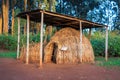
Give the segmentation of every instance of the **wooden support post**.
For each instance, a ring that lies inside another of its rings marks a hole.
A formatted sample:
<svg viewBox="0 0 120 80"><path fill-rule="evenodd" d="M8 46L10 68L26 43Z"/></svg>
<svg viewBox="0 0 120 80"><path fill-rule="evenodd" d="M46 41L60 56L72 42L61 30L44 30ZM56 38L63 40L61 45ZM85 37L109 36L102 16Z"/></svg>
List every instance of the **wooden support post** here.
<svg viewBox="0 0 120 80"><path fill-rule="evenodd" d="M41 12L41 28L40 33L41 31L40 36L40 67L42 67L42 58L43 54L42 56L43 52L43 24L44 18L44 14L45 13Z"/></svg>
<svg viewBox="0 0 120 80"><path fill-rule="evenodd" d="M82 64L82 22L81 21L79 22L80 28L80 61Z"/></svg>
<svg viewBox="0 0 120 80"><path fill-rule="evenodd" d="M89 33L88 38L90 41L91 35L91 28L89 28Z"/></svg>
<svg viewBox="0 0 120 80"><path fill-rule="evenodd" d="M30 23L30 18L28 14L27 16L27 45L26 58L26 64L30 63L29 62L29 29L30 25L29 27Z"/></svg>
<svg viewBox="0 0 120 80"><path fill-rule="evenodd" d="M18 37L17 50L17 59L19 59L20 47L20 18L18 16Z"/></svg>
<svg viewBox="0 0 120 80"><path fill-rule="evenodd" d="M106 27L106 33L105 46L105 59L107 62L108 58L108 27Z"/></svg>

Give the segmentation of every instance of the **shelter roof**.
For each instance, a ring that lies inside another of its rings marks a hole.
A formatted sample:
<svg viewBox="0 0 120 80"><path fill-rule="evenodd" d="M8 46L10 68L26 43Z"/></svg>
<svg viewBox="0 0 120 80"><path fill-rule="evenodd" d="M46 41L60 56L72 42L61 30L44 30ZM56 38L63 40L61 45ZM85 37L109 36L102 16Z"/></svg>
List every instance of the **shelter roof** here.
<svg viewBox="0 0 120 80"><path fill-rule="evenodd" d="M47 11L40 9L36 9L38 10L33 10L25 12L20 13L16 16L18 17L26 19L28 17L25 15L29 15L30 16L30 20L32 21L39 22L41 21L41 13L44 13L44 23L50 25L64 27L68 27L79 28L79 23L81 20L82 24L82 28L99 28L106 27L106 25L100 24L86 20L75 17L70 16L54 12Z"/></svg>

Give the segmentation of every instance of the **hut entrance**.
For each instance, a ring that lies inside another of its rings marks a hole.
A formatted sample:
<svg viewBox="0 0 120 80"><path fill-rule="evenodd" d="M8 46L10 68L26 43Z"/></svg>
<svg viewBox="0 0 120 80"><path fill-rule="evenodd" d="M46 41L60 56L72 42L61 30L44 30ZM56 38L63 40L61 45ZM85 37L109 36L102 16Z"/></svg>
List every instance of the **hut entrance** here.
<svg viewBox="0 0 120 80"><path fill-rule="evenodd" d="M51 60L53 63L56 63L56 56L57 58L56 54L57 56L57 51L58 47L57 44L54 43L53 46L53 48Z"/></svg>

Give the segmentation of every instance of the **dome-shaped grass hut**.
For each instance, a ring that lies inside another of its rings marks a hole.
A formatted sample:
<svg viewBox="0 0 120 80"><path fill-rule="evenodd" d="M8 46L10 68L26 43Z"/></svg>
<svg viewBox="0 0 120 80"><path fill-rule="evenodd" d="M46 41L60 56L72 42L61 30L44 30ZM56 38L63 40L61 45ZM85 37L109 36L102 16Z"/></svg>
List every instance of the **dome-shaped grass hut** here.
<svg viewBox="0 0 120 80"><path fill-rule="evenodd" d="M45 64L46 63L53 62L59 64L67 63L68 64L75 63L79 63L81 59L80 54L80 33L79 31L72 28L64 28L55 33L55 35L51 38L50 42L45 46L47 47L44 47L44 56L43 56ZM89 40L83 35L82 36L82 62L86 62L93 63L94 61L94 53L91 45ZM39 47L39 43L35 44L36 43L33 43L29 45L29 62L30 62L34 63L39 62L39 57L40 57L39 53L40 49ZM25 62L26 58L26 47L23 46L21 49L21 51L20 60L21 60Z"/></svg>
<svg viewBox="0 0 120 80"><path fill-rule="evenodd" d="M80 53L80 32L74 29L70 28L64 28L62 29L55 33L55 34L51 39L49 43L48 43L44 49L44 62L47 63L52 61L58 64L67 63L67 64L72 63L79 63L80 61L80 55L79 57ZM94 61L94 53L91 45L89 40L83 35L82 36L82 62L88 62L93 63Z"/></svg>

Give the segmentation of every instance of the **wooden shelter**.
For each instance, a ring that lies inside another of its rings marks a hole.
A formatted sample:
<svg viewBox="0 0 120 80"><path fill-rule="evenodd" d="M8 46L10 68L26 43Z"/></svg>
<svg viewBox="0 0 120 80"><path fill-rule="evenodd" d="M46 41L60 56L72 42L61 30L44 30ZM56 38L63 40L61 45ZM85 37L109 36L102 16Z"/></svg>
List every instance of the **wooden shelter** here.
<svg viewBox="0 0 120 80"><path fill-rule="evenodd" d="M29 61L28 57L29 59L29 27L30 21L40 22L41 23L41 27L40 32L41 32L40 37L40 66L42 66L42 61L43 45L43 25L44 23L49 25L64 27L70 27L75 28L80 30L80 45L79 43L80 47L80 56L82 56L82 31L83 29L100 28L106 28L106 34L105 49L105 58L107 61L108 51L108 27L105 25L100 24L96 23L86 20L81 19L74 17L70 16L57 13L43 10L39 9L35 10L19 13L17 16L18 18L18 43L17 54L17 58L19 58L19 50L20 46L19 48L20 38L20 18L27 19L27 45L26 60L26 64L30 63L29 62L28 59ZM91 33L91 29L90 32L88 33Z"/></svg>

